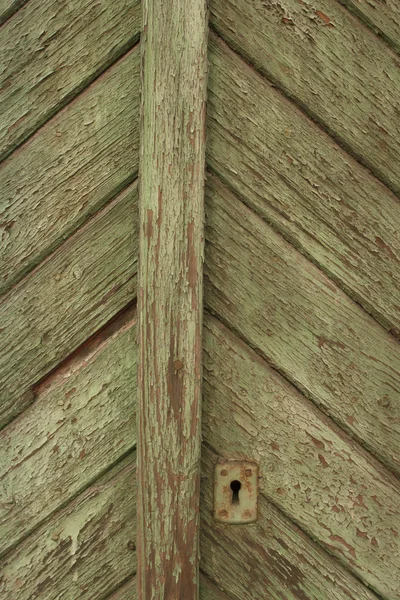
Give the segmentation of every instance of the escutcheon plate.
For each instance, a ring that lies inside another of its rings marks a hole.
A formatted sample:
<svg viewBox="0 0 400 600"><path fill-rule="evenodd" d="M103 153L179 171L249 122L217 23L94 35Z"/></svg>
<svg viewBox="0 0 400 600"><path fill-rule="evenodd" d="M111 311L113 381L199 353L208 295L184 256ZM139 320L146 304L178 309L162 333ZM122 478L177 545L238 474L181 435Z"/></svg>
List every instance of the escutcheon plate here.
<svg viewBox="0 0 400 600"><path fill-rule="evenodd" d="M215 467L214 484L214 517L216 521L228 524L244 524L256 521L257 515L258 475L258 465L254 463L245 461L225 461L217 463Z"/></svg>

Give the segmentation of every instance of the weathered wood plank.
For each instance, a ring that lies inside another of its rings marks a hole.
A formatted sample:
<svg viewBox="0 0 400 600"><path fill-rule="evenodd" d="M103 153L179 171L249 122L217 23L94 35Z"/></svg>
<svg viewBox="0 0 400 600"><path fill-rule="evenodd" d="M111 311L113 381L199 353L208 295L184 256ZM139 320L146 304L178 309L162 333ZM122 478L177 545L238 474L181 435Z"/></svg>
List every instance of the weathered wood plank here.
<svg viewBox="0 0 400 600"><path fill-rule="evenodd" d="M198 596L198 548L201 417L202 305L203 292L202 279L203 246L205 145L205 114L208 28L206 1L166 0L160 4L157 0L144 0L141 148L140 176L139 277L138 310L139 320L138 401L138 597L142 600L161 598L195 600Z"/></svg>
<svg viewBox="0 0 400 600"><path fill-rule="evenodd" d="M0 79L0 87L3 91L0 106L2 117L0 128L0 160L4 159L14 149L106 68L131 47L139 39L140 21L140 0L123 0L119 2L97 2L93 0L74 0L61 3L57 0L30 0L0 29L0 45L3 51L3 70Z"/></svg>
<svg viewBox="0 0 400 600"><path fill-rule="evenodd" d="M283 373L291 381L347 431L361 440L364 446L400 474L400 406L399 399L400 377L400 348L398 342L333 284L329 279L240 201L214 177L210 177L207 191L206 222L205 299L207 305Z"/></svg>
<svg viewBox="0 0 400 600"><path fill-rule="evenodd" d="M23 6L23 5L30 0L0 0L0 25L1 25Z"/></svg>
<svg viewBox="0 0 400 600"><path fill-rule="evenodd" d="M203 438L221 455L234 458L250 458L260 464L262 478L260 485L261 492L280 508L351 571L382 596L392 600L400 598L399 582L400 574L400 538L399 534L400 510L400 487L397 479L337 427L255 353L215 319L209 318L205 320L205 332ZM334 593L343 598L345 589L349 587L341 577L337 577L335 591L323 597L331 597ZM297 568L304 573L312 567L299 558ZM316 586L323 585L316 573L309 578ZM288 552L296 554L297 548L293 537ZM262 536L255 535L258 545L263 546ZM356 592L355 582L351 598L360 598ZM261 522L266 504L261 502ZM317 598L315 588L312 595L305 597ZM328 568L326 559L322 573ZM314 562L315 572L320 567ZM279 567L271 561L270 567ZM249 546L243 545L243 553ZM307 559L311 562L311 550ZM232 547L241 547L239 542ZM336 572L332 565L332 576ZM306 592L311 595L312 587ZM266 543L272 544L268 537Z"/></svg>
<svg viewBox="0 0 400 600"><path fill-rule="evenodd" d="M0 237L2 244L0 268L0 292L7 290L27 272L56 247L71 233L137 175L139 146L139 48L136 48L104 74L78 98L46 124L41 130L6 161L0 167L0 186L2 190Z"/></svg>
<svg viewBox="0 0 400 600"><path fill-rule="evenodd" d="M0 305L1 336L0 341L0 387L1 391L0 422L3 426L33 400L31 388L35 384L135 297L136 293L137 243L136 224L137 187L134 183L123 192L108 206L81 228L31 273L2 298Z"/></svg>
<svg viewBox="0 0 400 600"><path fill-rule="evenodd" d="M200 576L199 596L200 600L230 600L227 595L220 590L217 586L212 583L208 577L201 573Z"/></svg>
<svg viewBox="0 0 400 600"><path fill-rule="evenodd" d="M330 598L334 600L376 600L377 596L373 593L293 524L275 507L260 494L259 498L257 523L243 527L225 526L213 521L213 481L214 467L219 457L204 445L202 449L201 546L201 566L233 600L249 600L267 598L271 600L318 600ZM212 347L215 341L211 341L205 347Z"/></svg>
<svg viewBox="0 0 400 600"><path fill-rule="evenodd" d="M400 53L400 6L397 0L368 0L364 1L356 0L338 0L369 26L372 30L383 38L383 39Z"/></svg>
<svg viewBox="0 0 400 600"><path fill-rule="evenodd" d="M333 279L349 294L388 329L400 330L400 309L398 301L398 282L400 278L400 214L397 198L300 112L214 35L211 40L208 110L208 131L207 162L248 204Z"/></svg>
<svg viewBox="0 0 400 600"><path fill-rule="evenodd" d="M122 587L116 592L110 596L109 596L107 600L136 600L137 596L136 595L136 578L133 578Z"/></svg>
<svg viewBox="0 0 400 600"><path fill-rule="evenodd" d="M400 146L398 141L400 133L400 66L398 56L381 40L339 3L331 0L302 1L294 0L212 0L210 4L210 21L218 33L310 114L317 121L323 124L325 128L394 191L400 194Z"/></svg>
<svg viewBox="0 0 400 600"><path fill-rule="evenodd" d="M0 479L3 491L0 506L0 555L15 545L37 527L50 515L76 495L110 466L136 445L135 421L136 417L136 348L134 342L136 338L136 311L131 309L109 325L87 345L46 380L37 390L35 403L0 433L2 456L0 467Z"/></svg>
<svg viewBox="0 0 400 600"><path fill-rule="evenodd" d="M2 575L2 591L5 598L24 600L35 598L42 600L102 600L135 573L136 494L135 489L135 453L90 487L22 543L0 563L0 571Z"/></svg>

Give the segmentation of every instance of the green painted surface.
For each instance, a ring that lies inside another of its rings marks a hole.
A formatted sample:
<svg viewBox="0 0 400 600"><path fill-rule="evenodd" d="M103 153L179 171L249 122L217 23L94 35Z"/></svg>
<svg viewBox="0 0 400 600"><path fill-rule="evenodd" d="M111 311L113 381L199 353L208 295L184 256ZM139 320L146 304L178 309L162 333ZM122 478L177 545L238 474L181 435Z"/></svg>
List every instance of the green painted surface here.
<svg viewBox="0 0 400 600"><path fill-rule="evenodd" d="M400 551L400 491L398 480L328 419L262 359L216 319L206 318L204 335L203 439L223 457L252 460L259 464L261 474L260 491L350 571L385 598L399 598L400 563L398 559ZM309 541L309 557L302 553L296 558L295 535L289 544L290 564L302 571L302 576L288 584L293 596L297 584L304 589L304 598L345 598L346 587L353 591L350 597L355 599L371 597L356 581L321 553L317 562L318 552ZM243 569L246 556L260 576L260 585L271 575L276 581L279 562L272 559L265 567L260 555L253 555L253 549L248 536L242 548L239 570ZM263 543L261 529L257 529L253 544L273 544L266 533ZM221 542L228 553L235 545L226 532L227 540ZM211 482L204 482L205 490L213 483L209 467L205 470ZM215 530L210 536L217 542L218 536ZM213 573L212 553L208 562ZM248 294L256 301L260 296ZM279 599L279 593L268 597ZM225 577L231 567L227 563ZM260 499L261 513L265 506ZM204 553L208 545L206 538Z"/></svg>
<svg viewBox="0 0 400 600"><path fill-rule="evenodd" d="M210 7L210 21L215 29L235 48L307 112L365 164L395 192L400 194L400 149L398 141L400 130L400 76L399 57L390 48L337 1L322 0L212 0Z"/></svg>
<svg viewBox="0 0 400 600"><path fill-rule="evenodd" d="M201 545L201 568L211 576L232 600L283 600L324 600L330 598L334 600L377 600L375 594L364 586L332 557L307 536L263 495L259 495L257 523L250 526L225 526L215 522L213 518L213 468L219 457L208 446L203 444L202 450ZM217 414L207 393L212 385L212 377L208 376L207 367L219 369L222 355L217 358L213 352L214 345L219 343L218 338L213 336L212 327L206 327L206 386L205 403L206 433L208 424ZM229 420L228 414L232 414L233 420L237 418L236 407L233 412L226 412L225 421ZM265 468L261 483L269 478L269 473ZM231 371L228 359L225 371ZM204 440L207 444L209 436L205 435ZM257 427L257 417L253 424ZM232 426L232 436L236 432Z"/></svg>
<svg viewBox="0 0 400 600"><path fill-rule="evenodd" d="M2 191L2 222L0 226L2 241L0 268L0 293L10 288L43 259L79 226L137 176L139 157L139 48L136 48L99 78L90 88L51 120L26 144L0 167L0 187Z"/></svg>
<svg viewBox="0 0 400 600"><path fill-rule="evenodd" d="M34 404L0 433L1 453L0 477L3 492L0 507L0 555L21 541L58 509L68 502L102 473L136 445L136 346L136 312L130 310L93 339L75 356L42 383L37 391Z"/></svg>
<svg viewBox="0 0 400 600"><path fill-rule="evenodd" d="M0 319L2 330L0 342L0 423L4 424L17 414L33 400L32 387L136 296L137 233L136 228L137 186L133 184L104 209L74 234L45 261L2 298L0 305Z"/></svg>
<svg viewBox="0 0 400 600"><path fill-rule="evenodd" d="M140 4L138 0L128 0L96 2L85 0L72 0L66 3L55 0L30 0L0 29L0 45L2 49L2 64L4 68L0 76L0 87L2 91L0 138L0 160L6 156L83 89L139 39L140 19Z"/></svg>
<svg viewBox="0 0 400 600"><path fill-rule="evenodd" d="M370 0L362 2L359 0L338 0L364 22L377 34L381 36L391 47L400 52L400 3L396 0Z"/></svg>
<svg viewBox="0 0 400 600"><path fill-rule="evenodd" d="M319 270L246 206L213 176L209 176L207 193L206 212L205 302L207 306L217 314L274 365L310 399L396 472L400 472L399 452L400 434L397 424L400 418L399 390L400 348L398 342L381 327Z"/></svg>
<svg viewBox="0 0 400 600"><path fill-rule="evenodd" d="M207 162L248 205L264 218L388 329L400 333L400 318L398 298L398 282L400 278L400 219L399 202L395 195L352 158L264 79L214 36L210 41L210 57Z"/></svg>
<svg viewBox="0 0 400 600"><path fill-rule="evenodd" d="M207 78L207 9L205 0L143 0L143 51L140 178L138 337L138 597L143 600L168 598L194 600L198 597L198 551L201 423L202 344L204 229L205 121Z"/></svg>
<svg viewBox="0 0 400 600"><path fill-rule="evenodd" d="M135 536L136 532L136 453L131 453L126 459L89 487L64 508L59 511L8 555L0 564L0 570L3 578L1 590L7 600L31 600L35 598L42 600L104 600L126 580L132 578L136 570Z"/></svg>

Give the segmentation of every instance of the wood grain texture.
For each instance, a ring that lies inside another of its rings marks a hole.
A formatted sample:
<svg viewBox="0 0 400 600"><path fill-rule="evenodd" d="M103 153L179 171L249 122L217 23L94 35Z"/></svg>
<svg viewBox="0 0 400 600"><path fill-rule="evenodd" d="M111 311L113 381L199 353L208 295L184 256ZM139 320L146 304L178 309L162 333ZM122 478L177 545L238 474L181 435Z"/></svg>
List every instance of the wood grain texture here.
<svg viewBox="0 0 400 600"><path fill-rule="evenodd" d="M255 524L244 526L225 526L215 522L213 518L213 481L214 467L220 457L204 444L202 450L201 543L201 568L234 600L250 600L267 598L271 600L318 600L331 598L333 600L377 600L377 596L362 584L336 561L331 555L325 552L290 521L272 504L260 494L258 504L258 518ZM216 340L210 340L206 351L213 346ZM211 368L213 356L211 351L208 364Z"/></svg>
<svg viewBox="0 0 400 600"><path fill-rule="evenodd" d="M205 322L204 342L205 350L204 364L203 437L221 456L254 460L259 463L262 477L260 484L261 492L352 572L384 598L394 600L400 598L398 583L400 575L400 544L399 540L400 494L399 481L328 419L254 352L215 319L207 318ZM308 589L305 577L300 579L307 592L305 597L318 598L311 582L318 586L317 572L319 568L314 562L315 573L309 579ZM341 577L335 576L342 587L330 584L342 598L347 585ZM312 568L299 558L297 568L307 570ZM297 553L293 538L287 552ZM354 583L351 597L358 598L356 591L358 586ZM278 562L271 561L270 568L278 568ZM228 543L226 548L234 548L236 544ZM326 559L322 576L328 567ZM261 514L266 505L261 502ZM243 545L243 552L247 553L247 546ZM324 597L332 597L333 591ZM262 546L261 535L258 544Z"/></svg>
<svg viewBox="0 0 400 600"><path fill-rule="evenodd" d="M113 594L106 599L108 600L136 600L137 597L136 592L136 577L129 581Z"/></svg>
<svg viewBox="0 0 400 600"><path fill-rule="evenodd" d="M30 0L0 0L0 25L3 25L5 21L11 17L18 10L25 4Z"/></svg>
<svg viewBox="0 0 400 600"><path fill-rule="evenodd" d="M390 46L400 52L400 6L397 0L368 0L364 1L356 0L338 0L359 18L377 34L381 36Z"/></svg>
<svg viewBox="0 0 400 600"><path fill-rule="evenodd" d="M139 48L136 48L104 74L80 96L52 119L32 138L2 164L0 171L0 186L2 190L0 233L2 259L0 263L0 293L8 289L54 249L71 233L137 176L139 157Z"/></svg>
<svg viewBox="0 0 400 600"><path fill-rule="evenodd" d="M140 27L140 0L123 0L119 2L84 0L61 1L55 0L30 0L0 29L0 45L3 51L3 70L0 79L0 87L3 91L0 106L2 117L0 129L0 160L4 158L95 78L138 40Z"/></svg>
<svg viewBox="0 0 400 600"><path fill-rule="evenodd" d="M33 400L32 387L88 338L113 317L136 296L137 246L136 218L137 200L137 185L133 184L123 192L110 204L80 229L5 296L0 303L1 338L0 343L0 387L1 391L0 422L3 425L20 412Z"/></svg>
<svg viewBox="0 0 400 600"><path fill-rule="evenodd" d="M230 600L227 595L223 592L213 583L212 583L208 577L201 573L200 575L200 579L199 596L200 600Z"/></svg>
<svg viewBox="0 0 400 600"><path fill-rule="evenodd" d="M132 308L107 327L87 345L46 380L37 390L35 403L0 433L2 456L0 471L1 491L0 498L0 555L15 545L41 524L44 520L72 498L135 446L136 442L135 422L136 418L136 314Z"/></svg>
<svg viewBox="0 0 400 600"><path fill-rule="evenodd" d="M326 134L319 129L220 40L212 35L210 42L210 72L209 76L207 161L210 167L251 207L320 268L389 330L398 335L400 331L400 308L397 300L400 276L400 211L397 197L346 153Z"/></svg>
<svg viewBox="0 0 400 600"><path fill-rule="evenodd" d="M334 285L331 281L238 199L214 177L210 177L207 190L206 219L205 299L207 306L218 315L264 356L291 381L347 431L361 441L363 445L400 474L400 406L399 399L400 377L400 348L398 342Z"/></svg>
<svg viewBox="0 0 400 600"><path fill-rule="evenodd" d="M293 0L212 0L210 4L210 22L219 34L311 115L313 119L319 122L342 144L396 193L400 195L400 147L399 143L400 127L400 66L399 57L381 40L338 2L330 0L303 1Z"/></svg>
<svg viewBox="0 0 400 600"><path fill-rule="evenodd" d="M207 13L205 0L167 0L161 3L154 0L144 0L143 20L142 107L140 180L139 275L138 312L139 318L138 403L138 596L143 600L170 598L177 600L193 600L198 597L198 553L201 389L202 273L203 251L206 74L207 66Z"/></svg>
<svg viewBox="0 0 400 600"><path fill-rule="evenodd" d="M97 481L23 542L0 563L0 571L2 575L2 592L7 599L30 600L37 598L46 600L103 600L126 580L135 574L135 548L136 518L135 467L136 457L134 452L123 462Z"/></svg>

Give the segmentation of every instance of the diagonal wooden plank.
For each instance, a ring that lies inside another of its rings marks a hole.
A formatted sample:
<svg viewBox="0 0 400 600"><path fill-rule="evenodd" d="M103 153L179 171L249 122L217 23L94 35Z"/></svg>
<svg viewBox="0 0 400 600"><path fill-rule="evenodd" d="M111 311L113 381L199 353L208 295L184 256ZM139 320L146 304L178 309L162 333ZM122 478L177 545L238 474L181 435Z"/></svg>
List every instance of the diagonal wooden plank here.
<svg viewBox="0 0 400 600"><path fill-rule="evenodd" d="M210 167L250 206L331 277L350 295L387 328L398 335L400 331L400 310L398 300L398 282L400 278L400 211L396 196L346 153L326 134L319 129L220 40L212 35L210 42L210 72L209 76L207 161Z"/></svg>
<svg viewBox="0 0 400 600"><path fill-rule="evenodd" d="M0 0L0 25L3 25L6 20L8 19L27 2L30 0Z"/></svg>
<svg viewBox="0 0 400 600"><path fill-rule="evenodd" d="M198 554L201 386L202 276L204 204L205 120L207 52L207 13L205 0L167 0L161 3L154 0L145 0L143 4L142 123L141 133L138 313L139 317L138 402L138 597L144 600L159 598L194 600L198 597Z"/></svg>
<svg viewBox="0 0 400 600"><path fill-rule="evenodd" d="M120 585L135 574L136 495L135 491L136 483L136 454L132 453L121 463L108 472L48 521L0 562L0 570L2 577L2 592L5 598L24 600L35 598L42 600L76 600L103 600Z"/></svg>
<svg viewBox="0 0 400 600"><path fill-rule="evenodd" d="M200 573L200 581L199 596L200 600L230 600L227 595L223 592L215 585L211 582L209 578L202 573Z"/></svg>
<svg viewBox="0 0 400 600"><path fill-rule="evenodd" d="M302 1L296 0L212 0L210 4L210 21L213 27L228 43L267 76L353 154L396 193L400 195L400 147L399 143L400 123L400 67L398 55L339 3L331 0Z"/></svg>
<svg viewBox="0 0 400 600"><path fill-rule="evenodd" d="M37 390L34 404L7 427L0 432L1 458L0 473L1 499L0 504L0 556L17 544L58 509L65 504L136 445L135 421L136 417L136 348L131 349L136 336L136 310L130 309L111 323L74 356L47 378Z"/></svg>
<svg viewBox="0 0 400 600"><path fill-rule="evenodd" d="M132 300L136 297L137 241L136 227L137 186L133 183L109 205L81 228L31 273L1 299L0 306L1 337L0 343L0 424L4 425L24 409L33 399L32 387Z"/></svg>
<svg viewBox="0 0 400 600"><path fill-rule="evenodd" d="M218 315L282 372L291 381L347 431L358 438L365 446L399 474L400 420L400 348L398 342L384 330L313 265L242 203L214 177L210 177L207 191L206 220L205 300L208 307Z"/></svg>
<svg viewBox="0 0 400 600"><path fill-rule="evenodd" d="M114 593L106 599L108 600L136 600L137 596L136 595L136 578L133 578L129 581Z"/></svg>
<svg viewBox="0 0 400 600"><path fill-rule="evenodd" d="M140 21L140 0L123 0L119 2L97 2L93 0L74 0L61 3L57 0L30 0L0 28L0 45L3 51L2 63L3 68L0 80L2 91L0 106L2 117L0 128L0 160L4 159L20 144L72 98L133 45L139 39Z"/></svg>
<svg viewBox="0 0 400 600"><path fill-rule="evenodd" d="M261 492L347 568L380 595L391 600L400 598L398 583L400 576L400 538L399 533L400 511L400 482L328 419L253 351L214 318L206 318L205 322L204 343L205 351L204 366L203 437L220 455L232 458L247 458L259 462L262 478L260 484ZM335 586L336 594L343 598L346 587L344 579L338 578ZM312 568L299 557L294 563L303 573ZM320 567L314 563L315 572L308 580L311 587L313 579L317 588L317 572ZM363 588L357 593L357 585L353 580L353 598L362 598ZM305 575L292 583L296 584L306 586ZM288 552L296 552L296 545L292 537ZM271 561L270 569L278 568L278 562ZM272 572L271 577L279 578L278 573ZM272 544L267 535L265 544ZM261 502L262 515L266 505ZM227 547L235 547L232 541Z"/></svg>
<svg viewBox="0 0 400 600"><path fill-rule="evenodd" d="M400 6L397 0L369 0L365 1L355 0L338 0L369 26L373 31L379 35L391 46L400 52Z"/></svg>
<svg viewBox="0 0 400 600"><path fill-rule="evenodd" d="M0 234L2 241L0 269L0 292L7 290L46 256L91 215L104 205L137 176L139 157L139 48L137 47L104 74L73 102L53 118L32 138L0 166L0 186L2 190Z"/></svg>
<svg viewBox="0 0 400 600"><path fill-rule="evenodd" d="M214 467L220 457L204 444L202 450L202 475L201 566L229 595L234 600L249 600L267 598L271 600L319 600L327 598L334 600L377 600L377 596L302 532L262 495L259 496L257 521L254 525L238 526L226 526L213 521L213 483ZM210 349L217 340L210 339L212 334L207 336L206 351ZM211 368L212 352L208 363ZM219 369L218 358L216 364Z"/></svg>

